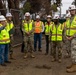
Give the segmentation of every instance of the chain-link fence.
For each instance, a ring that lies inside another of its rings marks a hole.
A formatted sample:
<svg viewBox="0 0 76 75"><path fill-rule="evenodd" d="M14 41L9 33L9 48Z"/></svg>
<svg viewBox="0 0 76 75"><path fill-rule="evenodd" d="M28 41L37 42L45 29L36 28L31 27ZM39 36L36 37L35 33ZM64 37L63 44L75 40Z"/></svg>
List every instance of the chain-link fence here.
<svg viewBox="0 0 76 75"><path fill-rule="evenodd" d="M12 9L10 9L11 14L12 12L13 17L13 21L15 26L14 35L14 44L17 45L18 45L22 43L22 39L21 28L20 28L22 24L22 20L20 14L21 13L20 10Z"/></svg>
<svg viewBox="0 0 76 75"><path fill-rule="evenodd" d="M4 17L7 11L6 9L0 9L0 15L4 15Z"/></svg>
<svg viewBox="0 0 76 75"><path fill-rule="evenodd" d="M13 18L12 19L15 27L14 28L14 45L17 45L22 43L22 39L21 28L20 28L22 23L20 22L22 22L21 18L22 14L20 17L20 12L21 14L20 10L12 9L10 9L11 14L12 12ZM0 9L0 15L4 15L5 16L7 12L7 9Z"/></svg>

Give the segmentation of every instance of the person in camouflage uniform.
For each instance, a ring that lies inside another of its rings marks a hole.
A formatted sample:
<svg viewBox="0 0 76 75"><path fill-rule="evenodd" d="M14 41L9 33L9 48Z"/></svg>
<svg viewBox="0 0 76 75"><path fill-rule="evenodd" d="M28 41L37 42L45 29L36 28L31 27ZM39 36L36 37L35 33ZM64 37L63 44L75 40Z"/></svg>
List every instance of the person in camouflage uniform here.
<svg viewBox="0 0 76 75"><path fill-rule="evenodd" d="M71 41L71 54L72 64L69 66L67 66L67 70L65 70L69 73L76 72L76 17L75 13L76 7L73 5L72 4L69 8L69 12L70 10L71 17L68 21L67 25L70 25L68 29L67 27L67 32L70 32L69 37L66 38Z"/></svg>
<svg viewBox="0 0 76 75"><path fill-rule="evenodd" d="M6 16L7 20L7 24L6 28L9 32L10 36L10 41L11 39L9 46L10 58L11 59L13 59L13 46L14 40L13 36L14 32L14 25L12 19L12 14L11 13L7 13Z"/></svg>
<svg viewBox="0 0 76 75"><path fill-rule="evenodd" d="M33 39L34 35L34 29L33 20L30 19L30 14L31 13L27 12L25 14L25 19L23 23L23 27L22 28L24 36L24 43L25 47L24 45L25 52L24 50L25 54L24 58L27 58L28 57L28 53L30 53L32 58L36 57L33 55L33 43L32 45L34 38Z"/></svg>
<svg viewBox="0 0 76 75"><path fill-rule="evenodd" d="M55 15L53 19L54 19L54 23L55 24L51 25L50 30L51 28L51 35L52 49L52 62L55 61L56 61L57 57L58 59L59 64L61 62L62 54L62 46L63 36L64 26L63 25L59 23L59 15ZM57 56L57 51L58 52L58 58Z"/></svg>
<svg viewBox="0 0 76 75"><path fill-rule="evenodd" d="M65 53L64 57L67 58L71 56L71 41L67 40L66 35L66 31L67 27L66 23L67 25L68 20L71 16L70 13L67 13L66 16L66 21L63 23L65 27L64 40L64 48L66 53Z"/></svg>
<svg viewBox="0 0 76 75"><path fill-rule="evenodd" d="M72 51L71 56L72 60L75 65L76 63L76 32L71 42L71 53Z"/></svg>

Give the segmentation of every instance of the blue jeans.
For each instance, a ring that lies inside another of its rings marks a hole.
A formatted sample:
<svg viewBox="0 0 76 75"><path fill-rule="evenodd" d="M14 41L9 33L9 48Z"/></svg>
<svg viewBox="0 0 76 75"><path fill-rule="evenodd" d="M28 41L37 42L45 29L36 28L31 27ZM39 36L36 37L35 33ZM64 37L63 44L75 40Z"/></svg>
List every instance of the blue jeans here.
<svg viewBox="0 0 76 75"><path fill-rule="evenodd" d="M2 64L6 61L8 61L8 56L9 48L9 44L0 44L0 64Z"/></svg>
<svg viewBox="0 0 76 75"><path fill-rule="evenodd" d="M38 43L38 49L41 49L41 45L42 33L34 33L34 48L36 51L37 47L37 41Z"/></svg>

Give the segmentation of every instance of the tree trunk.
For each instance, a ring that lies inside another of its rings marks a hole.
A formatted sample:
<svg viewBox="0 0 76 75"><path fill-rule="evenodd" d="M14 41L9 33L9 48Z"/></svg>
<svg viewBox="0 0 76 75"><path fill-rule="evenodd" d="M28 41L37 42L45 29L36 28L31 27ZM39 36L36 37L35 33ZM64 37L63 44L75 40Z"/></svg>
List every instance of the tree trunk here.
<svg viewBox="0 0 76 75"><path fill-rule="evenodd" d="M0 0L0 11L2 15L5 15L6 13L6 11L2 3L2 0Z"/></svg>
<svg viewBox="0 0 76 75"><path fill-rule="evenodd" d="M12 13L15 26L15 27L19 27L20 26L19 13L18 8L19 10L19 0L8 0L8 5L9 9L14 9L10 11L12 12L10 13ZM17 34L18 32L18 30L16 29Z"/></svg>
<svg viewBox="0 0 76 75"><path fill-rule="evenodd" d="M10 8L15 9L15 5L13 0L8 0L8 5L9 9L12 9Z"/></svg>

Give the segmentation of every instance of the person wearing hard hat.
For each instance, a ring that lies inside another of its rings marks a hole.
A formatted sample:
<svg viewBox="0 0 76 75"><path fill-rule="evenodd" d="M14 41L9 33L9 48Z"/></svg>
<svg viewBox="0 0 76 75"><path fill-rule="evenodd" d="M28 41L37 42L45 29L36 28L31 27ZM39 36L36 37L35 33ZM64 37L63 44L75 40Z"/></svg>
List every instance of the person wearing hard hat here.
<svg viewBox="0 0 76 75"><path fill-rule="evenodd" d="M13 40L14 29L14 25L12 19L12 14L10 13L6 13L7 24L6 28L9 32L11 43L10 41L9 49L10 55L10 59L13 59L13 46L14 38Z"/></svg>
<svg viewBox="0 0 76 75"><path fill-rule="evenodd" d="M7 23L6 22L6 18L2 15L0 15L0 65L5 66L7 65L4 63L10 63L12 62L8 61L8 56L9 48L10 38L9 33L6 29L5 26L6 28Z"/></svg>
<svg viewBox="0 0 76 75"><path fill-rule="evenodd" d="M27 58L28 56L29 51L30 53L30 55L33 59L35 56L33 54L33 44L31 43L33 43L34 29L34 25L33 20L30 19L30 14L31 13L27 12L25 14L25 20L23 22L22 31L23 29L24 41L24 46L25 44L24 49L25 54L24 58Z"/></svg>
<svg viewBox="0 0 76 75"><path fill-rule="evenodd" d="M34 29L34 52L37 51L37 40L38 42L38 51L42 52L41 47L42 34L42 33L44 30L44 26L42 21L40 21L40 16L38 14L36 17L36 21L34 23L35 28Z"/></svg>
<svg viewBox="0 0 76 75"><path fill-rule="evenodd" d="M66 24L66 29L67 27L66 33L66 37L69 42L70 40L70 46L69 46L71 50L70 51L72 60L72 64L69 66L67 66L67 70L66 71L70 73L72 72L76 72L76 16L75 12L76 14L76 9L75 5L71 5L69 8L69 9L71 16L71 17Z"/></svg>
<svg viewBox="0 0 76 75"><path fill-rule="evenodd" d="M53 23L51 20L51 16L49 15L47 15L47 22L45 24L45 34L46 46L46 51L45 55L48 55L49 51L49 38L51 37L50 34L50 27Z"/></svg>
<svg viewBox="0 0 76 75"><path fill-rule="evenodd" d="M66 39L66 31L67 27L66 29L67 25L66 25L71 16L70 13L70 12L66 14L66 21L63 23L65 27L65 33L64 37L65 41L64 39L64 44L66 52L64 56L65 58L69 58L70 56L70 41Z"/></svg>
<svg viewBox="0 0 76 75"><path fill-rule="evenodd" d="M63 25L59 23L59 15L55 14L53 19L54 23L53 25L52 23L50 30L51 28L51 35L52 49L52 62L56 61L56 56L57 52L56 54L56 50L57 48L58 56L58 62L60 63L61 62L62 54L62 46L61 46L63 39L64 26Z"/></svg>

